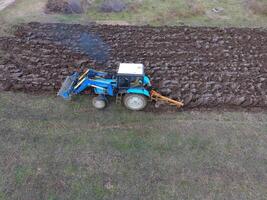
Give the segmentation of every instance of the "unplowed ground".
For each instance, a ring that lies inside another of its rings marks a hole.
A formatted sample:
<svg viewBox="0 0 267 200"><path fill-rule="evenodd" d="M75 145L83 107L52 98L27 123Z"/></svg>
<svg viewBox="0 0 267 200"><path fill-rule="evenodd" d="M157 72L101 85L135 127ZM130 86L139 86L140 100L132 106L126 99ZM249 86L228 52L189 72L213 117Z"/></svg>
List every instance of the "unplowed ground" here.
<svg viewBox="0 0 267 200"><path fill-rule="evenodd" d="M86 26L78 25L29 23L16 28L15 37L0 38L0 52L2 56L0 68L0 87L4 90L20 90L28 92L56 91L65 77L75 69L87 66L93 68L108 71L116 71L119 62L140 62L146 65L146 72L151 78L154 87L163 94L179 100L183 100L187 107L213 107L217 106L226 107L232 106L237 107L256 107L267 108L267 31L263 29L212 28L200 27L196 28L188 27L149 27L94 25Z"/></svg>
<svg viewBox="0 0 267 200"><path fill-rule="evenodd" d="M115 104L100 112L89 106L91 102L85 95L78 98L78 103L74 102L62 103L61 99L56 98L50 95L37 95L7 92L0 92L0 99L0 200L37 200L48 199L85 200L89 199L98 200L106 199L115 200L141 199L146 200L199 199L227 199L231 200L242 199L264 200L267 195L266 185L267 181L267 113L227 112L206 112L190 111L186 112L157 114L149 112L131 112Z"/></svg>

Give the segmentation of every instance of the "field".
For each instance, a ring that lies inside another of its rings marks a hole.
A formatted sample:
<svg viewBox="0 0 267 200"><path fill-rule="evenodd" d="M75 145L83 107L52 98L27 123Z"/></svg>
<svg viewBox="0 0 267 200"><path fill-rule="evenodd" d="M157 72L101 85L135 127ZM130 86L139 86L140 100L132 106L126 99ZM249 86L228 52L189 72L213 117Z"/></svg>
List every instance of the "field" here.
<svg viewBox="0 0 267 200"><path fill-rule="evenodd" d="M266 187L267 178L266 173L267 133L267 115L263 113L227 112L180 112L160 114L146 112L131 112L119 106L113 105L102 111L95 111L91 106L90 97L79 97L73 102L63 102L53 96L41 95L35 96L18 93L1 92L0 97L0 124L1 130L0 141L1 145L0 156L1 161L0 168L1 177L0 182L0 199L111 199L241 199L263 199L267 198Z"/></svg>
<svg viewBox="0 0 267 200"><path fill-rule="evenodd" d="M175 99L183 101L186 107L192 108L199 107L241 107L250 108L254 107L267 109L267 98L266 94L267 84L267 69L266 65L267 51L267 40L267 33L266 29L187 27L156 27L144 26L140 27L134 26L91 25L55 24L46 24L32 23L19 26L15 32L15 37L0 37L0 51L5 52L3 59L0 63L0 89L6 90L30 92L51 91L56 92L60 87L63 80L76 69L87 68L92 68L103 71L116 72L119 62L133 62L144 63L146 74L150 77L155 89L161 93ZM98 47L95 51L94 45Z"/></svg>
<svg viewBox="0 0 267 200"><path fill-rule="evenodd" d="M125 200L228 199L237 199L260 200L267 199L267 70L266 63L267 15L257 5L252 11L245 0L225 0L221 1L205 0L143 0L142 4L132 1L130 10L119 13L102 14L98 9L102 1L96 0L86 13L78 15L44 14L45 0L18 0L0 13L0 200L111 200ZM68 103L55 95L63 79L77 67L92 66L98 69L114 71L119 61L128 62L144 62L155 87L162 93L173 98L183 100L186 105L184 109L178 111L167 107L157 110L151 106L146 111L132 112L112 101L105 110L97 111L91 105L91 97L78 96ZM100 61L109 60L102 65L96 65L94 56L98 57L91 48L84 52L75 52L80 48L78 40L84 34L90 37L82 43L92 43L100 47ZM91 25L91 22L114 24L145 25L141 27L123 26ZM165 25L189 25L180 27L152 27L145 24L156 26ZM16 28L11 25L36 21L42 23L23 24ZM251 28L221 28L230 26ZM63 23L76 23L84 25L68 25ZM61 22L55 26L47 22ZM102 52L103 46L110 48ZM209 26L220 26L215 28Z"/></svg>

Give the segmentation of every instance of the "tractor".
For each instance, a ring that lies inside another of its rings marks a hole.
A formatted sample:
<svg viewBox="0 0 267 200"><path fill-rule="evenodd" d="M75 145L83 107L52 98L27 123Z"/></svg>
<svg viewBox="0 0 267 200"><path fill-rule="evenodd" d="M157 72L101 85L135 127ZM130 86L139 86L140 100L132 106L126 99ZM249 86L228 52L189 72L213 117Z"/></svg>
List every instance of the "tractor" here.
<svg viewBox="0 0 267 200"><path fill-rule="evenodd" d="M112 74L104 72L97 71L92 69L88 69L83 73L75 72L71 75L66 78L61 87L58 93L58 95L62 97L66 100L70 100L73 95L81 94L85 91L90 91L96 95L92 101L93 106L98 109L102 109L106 107L108 100L107 96L116 97L116 103L119 104L123 103L125 107L131 110L137 111L142 110L146 107L148 100L163 101L171 105L175 105L178 109L183 106L183 103L163 96L153 90L149 78L145 75L144 70L144 64L125 63L121 63L116 74Z"/></svg>

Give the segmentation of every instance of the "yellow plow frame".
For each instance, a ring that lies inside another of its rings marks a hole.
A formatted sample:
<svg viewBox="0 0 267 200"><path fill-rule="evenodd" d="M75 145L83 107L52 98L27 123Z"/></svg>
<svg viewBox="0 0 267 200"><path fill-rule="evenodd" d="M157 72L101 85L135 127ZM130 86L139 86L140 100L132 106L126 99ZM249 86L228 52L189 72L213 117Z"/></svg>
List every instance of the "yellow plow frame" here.
<svg viewBox="0 0 267 200"><path fill-rule="evenodd" d="M179 108L183 106L184 104L182 102L176 101L167 97L163 96L157 92L153 90L152 90L150 94L151 100L160 101L162 101L170 105L174 105L178 107L176 108Z"/></svg>

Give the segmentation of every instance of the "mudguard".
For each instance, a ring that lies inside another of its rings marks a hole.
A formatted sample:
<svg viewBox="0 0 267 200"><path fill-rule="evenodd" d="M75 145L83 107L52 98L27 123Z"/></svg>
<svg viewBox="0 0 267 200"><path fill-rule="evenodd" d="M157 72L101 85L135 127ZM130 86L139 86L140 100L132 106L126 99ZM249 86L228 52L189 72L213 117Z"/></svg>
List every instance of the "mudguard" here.
<svg viewBox="0 0 267 200"><path fill-rule="evenodd" d="M145 96L150 97L150 93L145 89L141 87L139 88L131 88L126 91L128 93L136 94L140 94Z"/></svg>

